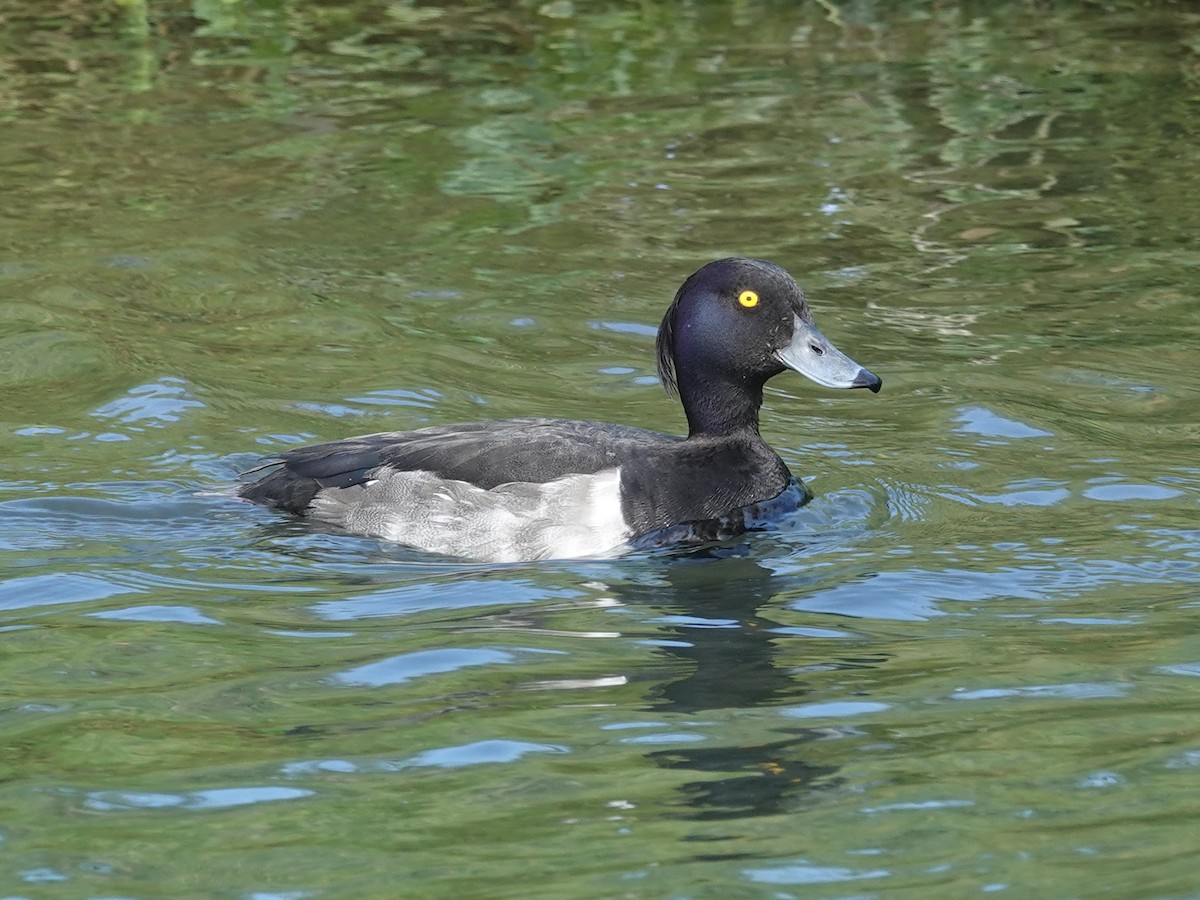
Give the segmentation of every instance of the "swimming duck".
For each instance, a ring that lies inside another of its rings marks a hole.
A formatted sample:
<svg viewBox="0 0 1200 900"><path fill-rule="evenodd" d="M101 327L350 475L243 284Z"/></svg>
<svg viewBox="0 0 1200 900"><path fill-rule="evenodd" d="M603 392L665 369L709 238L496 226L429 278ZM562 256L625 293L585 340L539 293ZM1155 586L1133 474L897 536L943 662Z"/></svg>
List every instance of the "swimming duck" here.
<svg viewBox="0 0 1200 900"><path fill-rule="evenodd" d="M802 290L785 270L763 259L729 258L708 263L684 281L665 315L657 335L657 373L668 392L680 396L689 427L685 438L618 424L536 418L489 421L366 435L289 450L264 466L270 473L238 489L242 498L362 534L441 554L488 562L611 556L632 546L725 538L805 503L811 496L759 434L759 413L766 381L789 368L826 387L880 389L882 379L848 358L817 330Z"/></svg>

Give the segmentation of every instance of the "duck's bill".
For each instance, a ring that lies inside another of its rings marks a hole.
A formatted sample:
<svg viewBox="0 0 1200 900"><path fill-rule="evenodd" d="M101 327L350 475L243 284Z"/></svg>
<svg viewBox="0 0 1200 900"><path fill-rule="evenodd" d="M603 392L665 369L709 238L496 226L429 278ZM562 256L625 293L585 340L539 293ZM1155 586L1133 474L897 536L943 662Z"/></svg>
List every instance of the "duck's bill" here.
<svg viewBox="0 0 1200 900"><path fill-rule="evenodd" d="M879 377L852 360L840 351L811 324L803 321L798 316L795 320L792 340L788 345L776 352L777 359L784 365L825 387L842 389L853 388L866 388L874 392L880 391L882 381Z"/></svg>

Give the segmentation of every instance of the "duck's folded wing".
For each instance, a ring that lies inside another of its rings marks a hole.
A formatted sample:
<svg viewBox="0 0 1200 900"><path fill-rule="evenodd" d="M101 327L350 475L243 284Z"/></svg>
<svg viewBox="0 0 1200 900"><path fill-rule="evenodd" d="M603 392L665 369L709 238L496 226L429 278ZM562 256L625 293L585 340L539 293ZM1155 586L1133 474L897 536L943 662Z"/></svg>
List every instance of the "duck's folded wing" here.
<svg viewBox="0 0 1200 900"><path fill-rule="evenodd" d="M325 488L343 488L365 483L377 477L380 470L429 472L442 478L465 482L485 490L512 482L543 483L572 474L589 474L619 466L641 451L676 438L628 426L546 419L519 419L427 428L406 432L372 434L289 450L267 465L271 472L239 489L240 496L260 504L300 513L308 508L319 491Z"/></svg>

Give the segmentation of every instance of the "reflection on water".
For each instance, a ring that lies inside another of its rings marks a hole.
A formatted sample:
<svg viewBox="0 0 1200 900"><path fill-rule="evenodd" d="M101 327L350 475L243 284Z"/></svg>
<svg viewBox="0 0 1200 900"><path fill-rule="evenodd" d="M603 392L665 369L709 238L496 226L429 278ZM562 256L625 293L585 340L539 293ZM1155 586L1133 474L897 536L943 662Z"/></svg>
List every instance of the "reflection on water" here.
<svg viewBox="0 0 1200 900"><path fill-rule="evenodd" d="M725 557L716 565L711 554L699 553L670 567L662 585L632 586L621 594L631 606L666 612L649 621L665 626L655 644L662 655L683 662L689 671L682 678L657 684L651 693L651 709L690 717L705 710L739 710L793 702L805 693L804 680L775 660L775 644L780 640L776 624L761 614L786 583L752 558ZM684 801L699 819L736 818L749 815L772 815L786 812L798 794L832 784L835 767L810 765L803 761L804 744L821 738L822 732L796 728L785 739L754 743L737 742L653 750L647 757L664 768L703 773L702 779L678 785ZM866 661L831 660L823 668L859 665ZM663 598L669 598L670 607L663 608Z"/></svg>
<svg viewBox="0 0 1200 900"><path fill-rule="evenodd" d="M1191 710L1200 680L1195 382L1196 308L1197 24L1186 8L1149 3L1108 8L889 4L383 4L196 2L151 4L8 3L0 33L0 184L8 201L0 229L0 423L9 453L0 491L0 616L5 819L0 884L6 894L286 896L394 896L395 890L493 897L502 883L564 896L857 895L863 892L1077 896L1098 884L1123 895L1188 896L1196 890L1191 832L1200 739ZM729 253L768 256L798 274L835 342L856 347L889 387L870 405L780 377L768 391L763 433L816 495L783 528L696 551L645 550L607 562L467 567L312 527L230 499L228 486L259 457L314 439L488 417L556 415L679 429L683 417L654 380L653 330L683 274Z"/></svg>

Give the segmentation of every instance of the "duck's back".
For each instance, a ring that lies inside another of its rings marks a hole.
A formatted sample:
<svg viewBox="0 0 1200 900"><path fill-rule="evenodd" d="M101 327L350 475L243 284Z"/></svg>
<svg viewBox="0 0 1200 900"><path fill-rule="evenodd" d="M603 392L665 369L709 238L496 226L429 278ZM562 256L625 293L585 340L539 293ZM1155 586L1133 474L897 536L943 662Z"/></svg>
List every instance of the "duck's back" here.
<svg viewBox="0 0 1200 900"><path fill-rule="evenodd" d="M617 468L651 452L680 443L680 438L643 429L615 424L536 418L526 418L428 427L411 431L377 433L293 449L278 456L279 468L265 477L242 487L240 495L254 502L302 514L321 489L346 488L373 480L381 468L399 471L425 471L443 479L462 481L486 491L507 483L543 484L570 475L591 475L605 469Z"/></svg>

